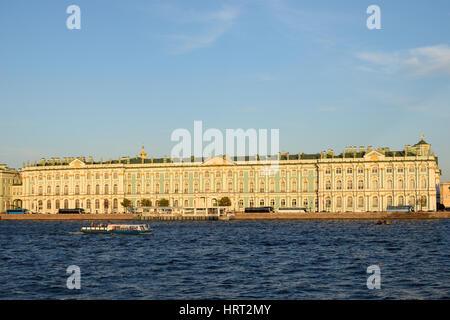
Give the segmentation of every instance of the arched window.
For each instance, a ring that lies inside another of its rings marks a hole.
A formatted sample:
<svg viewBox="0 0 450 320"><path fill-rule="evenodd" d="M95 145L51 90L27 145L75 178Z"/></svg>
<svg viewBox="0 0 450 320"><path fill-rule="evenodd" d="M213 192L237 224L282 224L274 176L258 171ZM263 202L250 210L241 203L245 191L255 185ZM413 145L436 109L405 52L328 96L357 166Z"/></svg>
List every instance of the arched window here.
<svg viewBox="0 0 450 320"><path fill-rule="evenodd" d="M373 190L377 190L379 187L378 181L377 179L373 179L372 182L372 188Z"/></svg>
<svg viewBox="0 0 450 320"><path fill-rule="evenodd" d="M353 188L353 181L352 180L348 180L347 183L347 188L348 190L352 190Z"/></svg>
<svg viewBox="0 0 450 320"><path fill-rule="evenodd" d="M55 202L55 209L58 209L56 210L60 209L60 202L61 201L57 200Z"/></svg>
<svg viewBox="0 0 450 320"><path fill-rule="evenodd" d="M264 206L264 202L265 204L264 199L261 199L259 204L261 205L259 206Z"/></svg>
<svg viewBox="0 0 450 320"><path fill-rule="evenodd" d="M358 190L363 190L364 188L364 181L363 180L359 180L358 183Z"/></svg>
<svg viewBox="0 0 450 320"><path fill-rule="evenodd" d="M339 179L336 183L336 188L337 190L341 190L342 188L342 181L340 180Z"/></svg>
<svg viewBox="0 0 450 320"><path fill-rule="evenodd" d="M65 185L64 188L64 195L68 195L69 191L67 190L69 190L68 185Z"/></svg>
<svg viewBox="0 0 450 320"><path fill-rule="evenodd" d="M75 202L75 208L80 208L80 203L79 199L76 199Z"/></svg>
<svg viewBox="0 0 450 320"><path fill-rule="evenodd" d="M414 196L410 196L408 201L408 205L413 206L415 205L415 198Z"/></svg>
<svg viewBox="0 0 450 320"><path fill-rule="evenodd" d="M179 191L179 185L177 181L174 185L174 193L178 193Z"/></svg>
<svg viewBox="0 0 450 320"><path fill-rule="evenodd" d="M291 202L292 207L296 207L297 206L297 202L296 199L292 199Z"/></svg>
<svg viewBox="0 0 450 320"><path fill-rule="evenodd" d="M414 179L410 179L409 188L411 189L415 189L416 188L415 184L415 180Z"/></svg>
<svg viewBox="0 0 450 320"><path fill-rule="evenodd" d="M387 188L389 189L393 189L393 184L392 180L388 180L387 183Z"/></svg>
<svg viewBox="0 0 450 320"><path fill-rule="evenodd" d="M361 196L359 197L358 198L358 208L363 208L364 206L364 198L365 197Z"/></svg>
<svg viewBox="0 0 450 320"><path fill-rule="evenodd" d="M296 180L294 180L290 183L292 184L291 188L292 188L291 192L297 192L297 184Z"/></svg>
<svg viewBox="0 0 450 320"><path fill-rule="evenodd" d="M260 180L260 192L265 192L265 182L262 180Z"/></svg>
<svg viewBox="0 0 450 320"><path fill-rule="evenodd" d="M426 189L427 187L427 183L425 178L422 178L421 181L421 189Z"/></svg>
<svg viewBox="0 0 450 320"><path fill-rule="evenodd" d="M388 196L387 199L387 206L393 206L393 200L392 196Z"/></svg>
<svg viewBox="0 0 450 320"><path fill-rule="evenodd" d="M95 194L97 194L97 196L100 192L100 186L97 184L95 188Z"/></svg>
<svg viewBox="0 0 450 320"><path fill-rule="evenodd" d="M91 201L92 200L88 199L86 201L86 209L91 209Z"/></svg>
<svg viewBox="0 0 450 320"><path fill-rule="evenodd" d="M275 183L272 179L270 182L270 187L269 192L275 192Z"/></svg>
<svg viewBox="0 0 450 320"><path fill-rule="evenodd" d="M352 208L353 206L353 199L351 196L347 198L347 208Z"/></svg>
<svg viewBox="0 0 450 320"><path fill-rule="evenodd" d="M66 198L64 201L64 209L68 209L69 207L69 202Z"/></svg>
<svg viewBox="0 0 450 320"><path fill-rule="evenodd" d="M286 184L284 180L282 181L281 182L281 186L280 184L281 192L286 192Z"/></svg>
<svg viewBox="0 0 450 320"><path fill-rule="evenodd" d="M255 189L254 188L254 182L252 181L250 181L249 188L249 192L252 193L253 193Z"/></svg>
<svg viewBox="0 0 450 320"><path fill-rule="evenodd" d="M303 192L307 192L308 190L308 184L309 186L308 181L308 180L305 179L303 182Z"/></svg>
<svg viewBox="0 0 450 320"><path fill-rule="evenodd" d="M51 200L47 200L47 209L50 210L51 208Z"/></svg>
<svg viewBox="0 0 450 320"><path fill-rule="evenodd" d="M113 199L113 209L116 209L114 210L118 209L118 199Z"/></svg>
<svg viewBox="0 0 450 320"><path fill-rule="evenodd" d="M286 205L286 200L285 199L281 199L281 207L285 207Z"/></svg>
<svg viewBox="0 0 450 320"><path fill-rule="evenodd" d="M55 189L55 193L56 195L60 195L60 187L58 184Z"/></svg>
<svg viewBox="0 0 450 320"><path fill-rule="evenodd" d="M47 195L51 195L51 186L47 186Z"/></svg>
<svg viewBox="0 0 450 320"><path fill-rule="evenodd" d="M398 204L399 206L403 206L404 204L404 197L403 196L399 196L398 199Z"/></svg>
<svg viewBox="0 0 450 320"><path fill-rule="evenodd" d="M403 189L404 187L403 180L401 179L399 179L398 183L398 187L399 189Z"/></svg>
<svg viewBox="0 0 450 320"><path fill-rule="evenodd" d="M244 203L243 199L240 199L238 203L238 204L241 209L244 205Z"/></svg>
<svg viewBox="0 0 450 320"><path fill-rule="evenodd" d="M341 197L337 197L336 202L336 206L339 208L343 207L342 206L342 199Z"/></svg>
<svg viewBox="0 0 450 320"><path fill-rule="evenodd" d="M327 210L330 210L332 205L332 201L330 197L327 197L325 201L325 206Z"/></svg>
<svg viewBox="0 0 450 320"><path fill-rule="evenodd" d="M373 208L377 208L378 206L378 197L376 196L375 195L372 199L372 206Z"/></svg>
<svg viewBox="0 0 450 320"><path fill-rule="evenodd" d="M428 204L426 203L428 203L427 198L428 197L424 195L422 196L421 196L420 200L420 204L421 208L423 208L427 207Z"/></svg>
<svg viewBox="0 0 450 320"><path fill-rule="evenodd" d="M331 190L331 181L329 180L327 180L325 185L325 189L327 190Z"/></svg>
<svg viewBox="0 0 450 320"><path fill-rule="evenodd" d="M99 199L96 199L95 202L95 209L100 209L100 203Z"/></svg>

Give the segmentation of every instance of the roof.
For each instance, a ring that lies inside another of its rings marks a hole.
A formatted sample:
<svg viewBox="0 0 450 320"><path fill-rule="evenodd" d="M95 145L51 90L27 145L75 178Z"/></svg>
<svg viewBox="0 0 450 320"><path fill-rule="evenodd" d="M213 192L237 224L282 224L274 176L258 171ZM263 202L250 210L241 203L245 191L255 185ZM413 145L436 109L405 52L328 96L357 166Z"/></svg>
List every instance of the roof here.
<svg viewBox="0 0 450 320"><path fill-rule="evenodd" d="M424 140L422 138L419 142L414 145L414 147L420 145L425 145L423 144L430 145Z"/></svg>

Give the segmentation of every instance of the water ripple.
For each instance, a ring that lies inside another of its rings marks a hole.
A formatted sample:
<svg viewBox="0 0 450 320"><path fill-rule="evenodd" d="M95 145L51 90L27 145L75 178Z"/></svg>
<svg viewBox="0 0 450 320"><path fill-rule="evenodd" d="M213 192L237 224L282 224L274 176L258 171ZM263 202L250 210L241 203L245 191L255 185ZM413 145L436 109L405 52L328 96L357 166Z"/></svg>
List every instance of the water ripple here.
<svg viewBox="0 0 450 320"><path fill-rule="evenodd" d="M372 221L296 221L152 222L153 235L148 237L134 236L87 235L78 233L83 222L52 221L0 221L0 242L2 246L0 253L0 299L448 299L450 295L450 220L392 221L390 226L378 226ZM81 290L69 290L66 286L67 277L66 270L69 265L78 265L81 270ZM369 290L366 285L368 275L365 270L371 265L378 265L381 269L381 290Z"/></svg>

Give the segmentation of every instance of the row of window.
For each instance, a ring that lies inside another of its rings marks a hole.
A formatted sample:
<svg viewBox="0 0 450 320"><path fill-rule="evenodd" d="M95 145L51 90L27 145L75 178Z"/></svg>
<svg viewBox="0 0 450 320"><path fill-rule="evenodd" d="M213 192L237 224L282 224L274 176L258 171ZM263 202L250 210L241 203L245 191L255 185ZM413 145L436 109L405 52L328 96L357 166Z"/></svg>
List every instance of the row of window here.
<svg viewBox="0 0 450 320"><path fill-rule="evenodd" d="M423 207L427 206L427 196L421 196L418 200L413 196L407 197L408 205L414 206L419 205ZM378 208L380 204L379 199L376 195L371 198L371 206L374 208ZM359 196L357 199L357 208L365 208L365 200L363 196ZM401 206L405 205L406 200L404 196L398 196L396 200L397 200L395 205ZM325 200L325 205L326 209L332 209L332 198L328 197ZM391 195L386 198L386 206L394 206L394 199ZM353 207L353 197L346 197L346 207ZM341 208L343 204L343 200L341 197L337 197L335 203L337 208Z"/></svg>
<svg viewBox="0 0 450 320"><path fill-rule="evenodd" d="M377 179L373 179L371 182L371 189L379 189L380 187L379 183ZM396 187L399 189L405 188L405 185L403 179L398 179ZM420 189L427 189L427 182L425 178L422 178L420 182ZM416 183L415 179L410 179L408 187L411 189L416 189ZM337 190L342 190L343 184L341 180L337 180L335 186ZM353 180L348 180L346 184L347 190L353 190ZM332 184L330 180L327 180L325 184L325 190L332 190ZM358 190L363 190L365 186L363 180L358 180L358 187L357 185ZM393 189L394 185L392 180L388 180L386 186L387 189Z"/></svg>
<svg viewBox="0 0 450 320"><path fill-rule="evenodd" d="M374 174L378 174L379 168L377 167L372 167L371 169L371 173ZM338 174L342 174L342 168L340 167L336 167L335 169L335 173ZM359 174L363 174L364 172L364 168L362 167L358 167L357 169L357 173ZM353 168L349 166L346 170L347 174L353 174ZM397 173L404 173L405 168L403 167L398 167L397 169ZM389 173L393 173L394 168L392 167L386 167L386 172ZM408 167L408 171L412 173L416 171L416 167ZM427 167L421 167L419 171L423 173L427 171ZM325 170L325 174L331 174L331 168L326 168Z"/></svg>
<svg viewBox="0 0 450 320"><path fill-rule="evenodd" d="M412 196L406 198L403 196L398 196L395 205L401 206L406 204L406 200L408 205L426 207L427 205L427 196L422 196L419 198ZM85 209L108 209L110 205L110 201L107 199L102 200L97 199L92 203L90 199L87 199L85 203ZM69 207L69 200L65 199L62 203L56 199L54 205L56 210L61 208L68 209ZM275 199L271 199L266 203L265 199L260 199L258 203L259 206L264 206L268 205L275 207ZM380 204L380 199L376 196L371 197L371 207L378 208ZM356 199L358 208L365 208L365 200L363 196L360 196ZM325 209L332 209L333 205L333 199L328 196L325 200ZM354 198L350 196L345 199L347 208L353 208L354 204ZM335 204L336 208L342 208L344 199L338 196L335 200ZM394 205L394 199L391 195L386 198L386 205L390 206ZM75 202L75 208L84 208L83 203L84 202L77 199ZM304 198L302 204L304 208L309 208L310 203L308 198ZM119 204L118 199L113 199L112 204L112 209L118 209ZM46 210L52 210L52 200L46 200ZM43 210L44 201L40 200L37 203L37 210ZM280 207L286 207L287 204L286 199L280 199ZM297 207L297 199L292 199L290 205L293 207ZM173 200L173 206L178 207L182 202L178 200ZM238 207L243 208L244 206L244 200L240 199L238 202ZM249 199L249 207L255 207L255 200ZM187 199L183 201L185 207L189 207L189 202ZM140 201L137 201L137 206L140 206ZM34 203L31 208L34 209ZM150 205L152 205L152 201L150 201ZM317 207L317 200L315 204ZM157 206L157 200L155 204Z"/></svg>
<svg viewBox="0 0 450 320"><path fill-rule="evenodd" d="M110 189L108 184L104 185L103 190L102 189L101 191L100 185L96 185L95 188L95 194L99 194L103 191L103 194L109 194ZM79 185L74 186L74 194L79 195L81 190ZM69 192L69 187L70 186L66 185L63 188L63 194L68 196ZM61 191L60 186L56 186L55 189L55 195L60 195ZM112 188L113 194L117 194L118 192L118 185L116 184ZM51 186L47 186L47 191L46 195L50 195L52 194L52 190ZM86 188L86 194L91 194L91 185L87 185ZM38 190L38 195L43 195L43 187L39 185ZM35 194L34 192L35 190L33 186L31 188L31 194Z"/></svg>
<svg viewBox="0 0 450 320"><path fill-rule="evenodd" d="M100 185L95 185L95 194L109 194L110 189L108 184L104 185L102 191ZM147 193L151 193L149 182L145 185L145 190L141 190L141 185L137 183L135 193L139 194L144 191ZM377 178L371 181L371 188L375 190L380 188ZM259 184L259 192L266 192L266 188L264 180L261 180ZM279 184L279 192L286 192L286 182L282 181ZM337 180L335 186L336 190L343 190L343 183L341 180ZM212 192L211 186L209 182L204 183L204 192ZM222 183L217 181L214 192L222 192ZM346 190L353 190L353 180L348 180L346 184ZM403 179L399 179L396 186L399 190L405 187ZM173 193L179 193L181 190L178 183L175 183L172 189ZM291 188L290 192L297 192L297 182L294 180L291 184ZM409 189L416 189L416 184L415 179L411 179L409 182ZM248 192L252 193L255 192L254 182L250 181L248 189ZM272 180L269 185L269 192L276 192L275 184ZM425 178L421 179L420 188L425 189L427 188L427 182ZM327 180L325 184L325 190L332 190L332 184L330 180ZM363 180L359 180L357 186L358 190L363 190L365 186ZM227 192L233 192L234 188L232 181L229 181L227 187ZM393 180L388 180L386 187L388 189L394 189ZM244 183L239 181L238 190L240 192L244 192ZM309 183L306 179L303 184L303 190L306 191L309 189ZM171 193L168 182L164 186L164 193ZM186 182L183 187L183 193L189 193L189 186ZM127 194L132 194L133 192L131 183L127 185ZM63 191L64 196L69 194L69 186L65 185ZM155 183L155 193L159 193L161 191L159 183ZM74 188L74 194L80 194L80 186L76 185ZM195 193L199 192L199 185L196 181L194 184L194 191ZM118 194L118 186L116 183L113 187L113 194ZM58 195L61 193L60 186L55 186L55 194ZM91 194L91 185L86 185L86 194ZM43 195L43 186L38 186L38 195ZM47 195L52 195L52 190L51 186L47 186ZM31 194L34 194L34 186L31 189Z"/></svg>
<svg viewBox="0 0 450 320"><path fill-rule="evenodd" d="M108 209L110 205L110 202L107 198L102 201L97 199L92 203L90 199L87 199L85 203L85 209L92 209L92 205L94 209ZM69 209L69 201L70 200L66 199L62 201L58 200L55 200L54 207L56 209ZM75 203L75 208L84 208L83 202L76 198ZM118 203L119 205L118 199L113 199L112 204L112 209L118 209ZM37 203L37 210L43 210L44 201L40 200ZM52 200L45 201L46 205L46 209L51 210L52 208ZM32 207L34 211L34 204L33 202Z"/></svg>

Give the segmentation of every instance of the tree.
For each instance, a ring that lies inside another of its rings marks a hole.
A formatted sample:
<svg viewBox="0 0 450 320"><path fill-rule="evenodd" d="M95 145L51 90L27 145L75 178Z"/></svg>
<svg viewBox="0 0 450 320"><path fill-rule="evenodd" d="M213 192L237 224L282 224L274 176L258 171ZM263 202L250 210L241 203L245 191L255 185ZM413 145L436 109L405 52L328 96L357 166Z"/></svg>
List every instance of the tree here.
<svg viewBox="0 0 450 320"><path fill-rule="evenodd" d="M169 201L167 199L163 198L158 201L158 206L161 207L165 207L169 206Z"/></svg>
<svg viewBox="0 0 450 320"><path fill-rule="evenodd" d="M142 199L141 202L141 206L148 207L152 206L152 204L151 200L147 199Z"/></svg>
<svg viewBox="0 0 450 320"><path fill-rule="evenodd" d="M221 206L231 206L231 199L230 201L229 197L223 197L219 199L218 205Z"/></svg>
<svg viewBox="0 0 450 320"><path fill-rule="evenodd" d="M121 203L122 207L124 207L126 211L130 210L128 209L131 208L132 204L131 200L127 199L128 198L124 198L124 199Z"/></svg>

